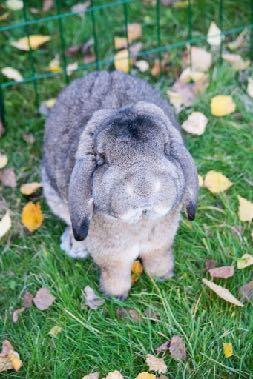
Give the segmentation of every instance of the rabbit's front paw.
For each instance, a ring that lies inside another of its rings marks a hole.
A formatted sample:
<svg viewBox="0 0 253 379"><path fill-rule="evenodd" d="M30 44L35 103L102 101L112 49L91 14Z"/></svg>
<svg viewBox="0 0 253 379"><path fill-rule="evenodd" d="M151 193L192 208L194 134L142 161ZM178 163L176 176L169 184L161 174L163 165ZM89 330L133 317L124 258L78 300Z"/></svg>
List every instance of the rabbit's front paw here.
<svg viewBox="0 0 253 379"><path fill-rule="evenodd" d="M69 227L67 227L61 237L61 242L60 246L63 251L69 256L76 259L85 259L88 255L89 254L83 243L84 242L79 242L75 240L72 233L72 229Z"/></svg>

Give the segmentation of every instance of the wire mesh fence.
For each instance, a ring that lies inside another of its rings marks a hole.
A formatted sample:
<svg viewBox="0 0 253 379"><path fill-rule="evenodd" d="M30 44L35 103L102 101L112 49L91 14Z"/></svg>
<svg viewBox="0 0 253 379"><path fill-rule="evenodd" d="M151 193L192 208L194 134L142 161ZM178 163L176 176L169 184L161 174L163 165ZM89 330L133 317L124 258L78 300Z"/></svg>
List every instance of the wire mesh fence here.
<svg viewBox="0 0 253 379"><path fill-rule="evenodd" d="M229 38L246 29L249 31L248 48L248 54L253 55L253 0L244 0L240 2L233 0L120 0L113 1L99 0L91 0L82 11L72 6L77 5L76 1L66 1L54 0L54 5L48 14L35 12L37 2L25 0L22 9L12 21L0 21L0 39L2 55L1 65L10 65L16 61L23 73L23 78L20 82L9 80L2 76L0 84L0 110L2 122L6 116L6 98L10 92L14 97L13 91L20 94L25 86L32 86L33 95L24 93L24 97L28 96L37 109L41 98L47 91L47 85L60 77L61 83L68 83L70 76L68 66L71 61L66 49L72 44L78 42L87 43L91 38L94 59L90 61L79 62L73 70L75 77L91 70L113 69L114 58L115 54L114 40L115 34L127 38L128 57L123 59L129 59L131 55L131 42L129 38L129 23L136 22L142 24L143 31L141 48L136 54L136 59L161 59L163 52L181 51L186 45L205 44L207 30L210 20L214 20L221 30L224 39ZM35 50L28 37L28 51L15 51L9 42L18 38L31 36L35 34L50 35L50 40L46 48ZM60 60L60 69L55 73L44 68L48 66L48 59L58 53ZM219 54L222 59L223 47L224 43L221 43Z"/></svg>

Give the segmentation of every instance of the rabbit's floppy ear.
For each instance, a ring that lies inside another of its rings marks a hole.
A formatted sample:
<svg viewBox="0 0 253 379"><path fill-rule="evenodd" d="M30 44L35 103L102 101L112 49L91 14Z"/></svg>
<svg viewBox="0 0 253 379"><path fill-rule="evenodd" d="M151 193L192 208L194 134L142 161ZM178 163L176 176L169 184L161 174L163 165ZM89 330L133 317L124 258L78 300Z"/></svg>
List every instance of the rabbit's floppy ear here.
<svg viewBox="0 0 253 379"><path fill-rule="evenodd" d="M95 112L85 127L84 131L81 134L76 155L76 161L72 172L70 178L68 198L70 217L74 236L77 241L83 241L87 236L90 222L92 218L93 212L92 183L94 170L96 169L96 163L95 140L101 126L105 121L107 117L111 115L112 110L100 110Z"/></svg>

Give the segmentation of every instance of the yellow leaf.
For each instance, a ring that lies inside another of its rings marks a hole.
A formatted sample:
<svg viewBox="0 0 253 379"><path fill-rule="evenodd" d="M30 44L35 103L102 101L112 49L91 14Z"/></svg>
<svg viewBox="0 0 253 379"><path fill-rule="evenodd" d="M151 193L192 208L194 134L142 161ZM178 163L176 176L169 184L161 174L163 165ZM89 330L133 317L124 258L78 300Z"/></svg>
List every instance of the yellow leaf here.
<svg viewBox="0 0 253 379"><path fill-rule="evenodd" d="M253 217L253 203L244 198L240 196L238 196L239 202L239 212L238 210L240 220L243 221L252 221Z"/></svg>
<svg viewBox="0 0 253 379"><path fill-rule="evenodd" d="M20 189L21 193L24 195L28 196L32 194L38 190L42 186L41 183L33 182L29 183L27 183L22 185Z"/></svg>
<svg viewBox="0 0 253 379"><path fill-rule="evenodd" d="M11 227L11 220L9 211L8 210L2 218L0 222L0 239L8 232Z"/></svg>
<svg viewBox="0 0 253 379"><path fill-rule="evenodd" d="M14 370L17 371L21 368L22 364L22 362L19 357L19 354L15 352L8 354L7 358L9 359L12 365Z"/></svg>
<svg viewBox="0 0 253 379"><path fill-rule="evenodd" d="M198 176L199 187L203 187L204 185L204 180L203 176L199 175Z"/></svg>
<svg viewBox="0 0 253 379"><path fill-rule="evenodd" d="M45 103L48 108L52 108L54 105L56 101L56 99L55 98L51 98L47 100L46 99Z"/></svg>
<svg viewBox="0 0 253 379"><path fill-rule="evenodd" d="M129 59L129 55L128 50L124 49L115 54L114 59L114 63L115 69L123 72L128 73L129 71L129 66L130 64Z"/></svg>
<svg viewBox="0 0 253 379"><path fill-rule="evenodd" d="M5 68L1 69L2 74L8 78L18 82L22 81L23 79L22 75L19 72L19 71L11 67L3 67Z"/></svg>
<svg viewBox="0 0 253 379"><path fill-rule="evenodd" d="M57 55L50 61L49 66L47 69L48 71L56 73L61 72L62 70L60 66L60 63L59 56Z"/></svg>
<svg viewBox="0 0 253 379"><path fill-rule="evenodd" d="M15 369L17 371L21 368L22 364L22 362L20 359L19 355L14 349L10 342L8 340L4 340L2 344L2 350L0 353L0 373L11 369Z"/></svg>
<svg viewBox="0 0 253 379"><path fill-rule="evenodd" d="M205 178L204 181L204 187L208 188L212 193L218 193L223 192L227 190L231 187L233 183L225 176L221 173L212 170L207 173Z"/></svg>
<svg viewBox="0 0 253 379"><path fill-rule="evenodd" d="M137 379L156 379L156 376L153 374L146 372L141 372L141 374L140 372L136 378Z"/></svg>
<svg viewBox="0 0 253 379"><path fill-rule="evenodd" d="M25 227L31 232L32 232L39 228L42 224L43 220L43 216L39 203L33 204L35 203L29 202L25 205L25 206L22 211L22 222Z"/></svg>
<svg viewBox="0 0 253 379"><path fill-rule="evenodd" d="M114 43L115 49L119 49L126 48L127 46L127 38L125 37L115 37L114 39Z"/></svg>
<svg viewBox="0 0 253 379"><path fill-rule="evenodd" d="M8 159L7 155L3 154L0 154L0 169L4 168L7 164L8 160Z"/></svg>
<svg viewBox="0 0 253 379"><path fill-rule="evenodd" d="M235 104L231 96L227 95L217 95L211 99L211 114L215 116L223 116L228 115L234 112L235 110Z"/></svg>
<svg viewBox="0 0 253 379"><path fill-rule="evenodd" d="M62 327L57 325L56 325L52 327L48 333L51 337L56 337L60 332L61 334L62 328Z"/></svg>
<svg viewBox="0 0 253 379"><path fill-rule="evenodd" d="M237 259L237 269L243 269L249 266L253 265L253 256L249 254L244 254L241 258Z"/></svg>
<svg viewBox="0 0 253 379"><path fill-rule="evenodd" d="M128 24L128 39L129 43L130 43L142 36L142 29L141 25L137 23L132 23L134 24Z"/></svg>
<svg viewBox="0 0 253 379"><path fill-rule="evenodd" d="M212 282L208 280L203 278L202 280L204 284L217 294L219 297L228 302L234 305L243 307L243 305L240 301L233 296L229 290Z"/></svg>
<svg viewBox="0 0 253 379"><path fill-rule="evenodd" d="M137 260L133 262L131 269L132 274L131 277L131 281L133 285L139 278L143 271L143 267L140 261Z"/></svg>
<svg viewBox="0 0 253 379"><path fill-rule="evenodd" d="M230 358L233 354L233 348L232 343L223 343L223 351L226 358Z"/></svg>
<svg viewBox="0 0 253 379"><path fill-rule="evenodd" d="M36 49L50 40L51 38L50 36L38 35L32 35L32 36L26 37L24 37L16 41L12 41L11 44L13 46L20 50L27 51L29 51L29 40L30 42L31 49Z"/></svg>

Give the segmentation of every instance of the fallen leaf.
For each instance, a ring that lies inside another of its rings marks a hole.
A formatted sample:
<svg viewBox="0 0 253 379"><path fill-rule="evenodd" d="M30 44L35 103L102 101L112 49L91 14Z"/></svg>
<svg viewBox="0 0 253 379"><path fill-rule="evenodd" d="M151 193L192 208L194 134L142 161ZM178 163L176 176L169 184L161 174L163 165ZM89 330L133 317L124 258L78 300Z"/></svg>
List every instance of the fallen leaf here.
<svg viewBox="0 0 253 379"><path fill-rule="evenodd" d="M48 333L50 336L55 338L63 329L61 326L56 325L52 327Z"/></svg>
<svg viewBox="0 0 253 379"><path fill-rule="evenodd" d="M22 308L19 308L15 310L14 311L12 315L12 319L15 324L18 320L19 319L19 315L24 312L25 308L24 307L20 307Z"/></svg>
<svg viewBox="0 0 253 379"><path fill-rule="evenodd" d="M62 71L61 67L60 66L60 62L59 55L57 55L49 62L49 66L47 67L47 71L53 72L54 73L58 73Z"/></svg>
<svg viewBox="0 0 253 379"><path fill-rule="evenodd" d="M80 16L84 16L87 9L90 5L90 2L88 1L86 1L82 3L78 3L71 7L71 11L74 13L76 13L80 15Z"/></svg>
<svg viewBox="0 0 253 379"><path fill-rule="evenodd" d="M34 298L33 297L33 302L38 309L44 311L42 310L47 310L53 303L55 301L55 297L52 295L51 294L48 288L42 288L38 290Z"/></svg>
<svg viewBox="0 0 253 379"><path fill-rule="evenodd" d="M198 179L199 187L203 187L204 185L204 180L203 176L199 175L198 174Z"/></svg>
<svg viewBox="0 0 253 379"><path fill-rule="evenodd" d="M207 271L216 267L216 261L212 259L208 259L210 260L206 260L205 265L205 270Z"/></svg>
<svg viewBox="0 0 253 379"><path fill-rule="evenodd" d="M194 135L202 135L204 132L206 128L207 122L208 124L208 119L203 113L199 112L192 112L188 117L182 124L182 128L187 132Z"/></svg>
<svg viewBox="0 0 253 379"><path fill-rule="evenodd" d="M67 68L67 74L70 75L77 70L78 66L78 63L77 62L73 62L73 63L68 64L66 70Z"/></svg>
<svg viewBox="0 0 253 379"><path fill-rule="evenodd" d="M128 44L127 42L127 38L125 37L114 37L114 43L115 49L122 49L127 48Z"/></svg>
<svg viewBox="0 0 253 379"><path fill-rule="evenodd" d="M233 184L226 176L219 172L212 170L207 173L205 178L204 181L204 187L209 188L207 189L213 193L220 193L225 191L229 189L232 185Z"/></svg>
<svg viewBox="0 0 253 379"><path fill-rule="evenodd" d="M158 358L150 354L146 355L146 360L145 358L146 363L148 366L150 371L154 371L160 373L165 373L167 370L167 366L165 363L163 358Z"/></svg>
<svg viewBox="0 0 253 379"><path fill-rule="evenodd" d="M250 61L248 60L244 60L241 56L237 54L223 53L222 57L223 57L224 60L230 64L231 64L232 68L239 71L244 70L249 67L250 63Z"/></svg>
<svg viewBox="0 0 253 379"><path fill-rule="evenodd" d="M237 259L237 269L243 269L252 265L253 265L253 256L249 254L244 254L242 257Z"/></svg>
<svg viewBox="0 0 253 379"><path fill-rule="evenodd" d="M50 40L51 38L50 36L38 35L31 35L28 40L28 37L24 37L16 41L12 41L11 44L13 46L20 50L27 51L29 51L30 48L31 46L31 49L36 49L38 48ZM29 46L29 40L30 42L30 47Z"/></svg>
<svg viewBox="0 0 253 379"><path fill-rule="evenodd" d="M83 60L85 64L89 64L95 61L96 57L94 54L95 53L86 53L86 54L83 58Z"/></svg>
<svg viewBox="0 0 253 379"><path fill-rule="evenodd" d="M168 91L167 93L170 100L170 101L175 108L175 109L178 113L183 107L187 107L191 106L194 102L196 98L196 96L194 92L194 88L192 84L187 84L183 83L178 80L174 84Z"/></svg>
<svg viewBox="0 0 253 379"><path fill-rule="evenodd" d="M233 42L232 40L228 45L229 49L232 50L236 50L242 47L246 42L246 37L248 32L247 29L244 29Z"/></svg>
<svg viewBox="0 0 253 379"><path fill-rule="evenodd" d="M7 0L6 3L6 7L11 10L15 11L20 10L23 8L23 1L19 0Z"/></svg>
<svg viewBox="0 0 253 379"><path fill-rule="evenodd" d="M148 71L149 67L149 63L147 61L143 60L140 60L135 62L135 66L137 67L139 71L143 73L147 71Z"/></svg>
<svg viewBox="0 0 253 379"><path fill-rule="evenodd" d="M116 70L121 71L127 73L129 72L129 66L130 64L129 59L129 55L128 50L124 49L116 53L114 57L114 65Z"/></svg>
<svg viewBox="0 0 253 379"><path fill-rule="evenodd" d="M89 373L89 374L84 376L82 379L99 379L99 372L91 372L93 373Z"/></svg>
<svg viewBox="0 0 253 379"><path fill-rule="evenodd" d="M104 379L124 379L122 375L119 371L115 370L116 371L110 372L108 373Z"/></svg>
<svg viewBox="0 0 253 379"><path fill-rule="evenodd" d="M248 78L247 90L247 94L252 98L253 98L253 78Z"/></svg>
<svg viewBox="0 0 253 379"><path fill-rule="evenodd" d="M204 284L217 294L219 297L228 302L234 305L243 307L243 305L240 301L233 296L229 290L212 282L207 280L208 279L203 278L202 280Z"/></svg>
<svg viewBox="0 0 253 379"><path fill-rule="evenodd" d="M82 292L82 297L86 305L90 308L94 310L104 304L105 300L100 298L96 295L94 291L90 286L86 286Z"/></svg>
<svg viewBox="0 0 253 379"><path fill-rule="evenodd" d="M50 110L54 105L56 101L56 99L55 98L51 98L47 100L42 102L39 107L39 113L45 116L46 117L47 117L50 111Z"/></svg>
<svg viewBox="0 0 253 379"><path fill-rule="evenodd" d="M124 319L129 319L135 322L139 322L141 320L141 316L140 315L135 309L131 308L123 308L121 307L116 309L116 314L119 318Z"/></svg>
<svg viewBox="0 0 253 379"><path fill-rule="evenodd" d="M187 65L190 66L193 71L202 72L207 72L211 66L212 62L212 58L211 53L202 48L195 46L191 46L188 50L188 55L186 55Z"/></svg>
<svg viewBox="0 0 253 379"><path fill-rule="evenodd" d="M153 374L146 372L142 372L138 374L136 378L137 379L156 379L156 376Z"/></svg>
<svg viewBox="0 0 253 379"><path fill-rule="evenodd" d="M1 15L0 16L0 21L4 21L8 19L10 15L10 13L8 12L6 12Z"/></svg>
<svg viewBox="0 0 253 379"><path fill-rule="evenodd" d="M0 372L3 372L8 370L13 369L18 372L22 365L22 361L20 359L19 355L14 349L10 342L8 340L4 340L2 344L2 350L0 354Z"/></svg>
<svg viewBox="0 0 253 379"><path fill-rule="evenodd" d="M0 222L0 240L5 236L10 229L11 227L11 222L10 213L8 210L2 218Z"/></svg>
<svg viewBox="0 0 253 379"><path fill-rule="evenodd" d="M186 350L184 340L179 336L173 336L170 342L170 346L169 348L172 358L176 360L184 360L186 357Z"/></svg>
<svg viewBox="0 0 253 379"><path fill-rule="evenodd" d="M158 354L162 352L164 352L168 350L169 350L170 345L170 341L166 341L157 348L156 349L156 353Z"/></svg>
<svg viewBox="0 0 253 379"><path fill-rule="evenodd" d="M35 142L35 138L33 134L29 133L23 133L22 136L23 140L29 144L34 144Z"/></svg>
<svg viewBox="0 0 253 379"><path fill-rule="evenodd" d="M0 119L0 138L4 133L4 127L3 123L1 119L1 116Z"/></svg>
<svg viewBox="0 0 253 379"><path fill-rule="evenodd" d="M11 188L15 188L16 186L16 176L13 169L11 168L4 168L0 173L0 180L3 186L9 187Z"/></svg>
<svg viewBox="0 0 253 379"><path fill-rule="evenodd" d="M157 77L155 76L159 76L161 72L161 64L160 60L156 59L158 60L155 60L152 68L151 69L151 75Z"/></svg>
<svg viewBox="0 0 253 379"><path fill-rule="evenodd" d="M39 203L36 203L28 202L24 207L22 211L22 222L25 227L31 232L32 232L36 230L41 227L44 218L42 213L41 208Z"/></svg>
<svg viewBox="0 0 253 379"><path fill-rule="evenodd" d="M212 278L219 278L224 279L232 277L234 274L234 266L220 266L222 267L217 267L209 269L208 271Z"/></svg>
<svg viewBox="0 0 253 379"><path fill-rule="evenodd" d="M233 354L233 347L231 343L223 343L223 351L226 358L230 358Z"/></svg>
<svg viewBox="0 0 253 379"><path fill-rule="evenodd" d="M221 42L221 31L218 27L215 22L212 21L208 30L207 39L207 41L212 47L217 48L220 46Z"/></svg>
<svg viewBox="0 0 253 379"><path fill-rule="evenodd" d="M137 260L132 263L131 270L132 275L131 276L131 280L132 284L136 283L141 275L143 271L143 267L140 261L138 260Z"/></svg>
<svg viewBox="0 0 253 379"><path fill-rule="evenodd" d="M146 317L152 321L156 322L160 320L160 316L157 311L153 310L152 308L148 307L149 308L145 309L144 314Z"/></svg>
<svg viewBox="0 0 253 379"><path fill-rule="evenodd" d="M128 24L128 39L129 43L130 43L137 39L141 37L142 33L142 28L141 24L135 23L131 23L133 24Z"/></svg>
<svg viewBox="0 0 253 379"><path fill-rule="evenodd" d="M4 168L7 164L8 163L8 159L7 155L3 154L0 153L0 169Z"/></svg>
<svg viewBox="0 0 253 379"><path fill-rule="evenodd" d="M45 12L49 11L50 10L54 7L54 0L43 0L43 4L42 11Z"/></svg>
<svg viewBox="0 0 253 379"><path fill-rule="evenodd" d="M26 309L31 307L33 303L33 295L28 291L26 291L23 296L23 307L26 308Z"/></svg>
<svg viewBox="0 0 253 379"><path fill-rule="evenodd" d="M249 282L240 287L239 288L238 292L239 292L240 297L242 301L250 301L252 299L253 295L253 280Z"/></svg>
<svg viewBox="0 0 253 379"><path fill-rule="evenodd" d="M243 221L252 221L253 217L253 203L244 198L240 196L238 196L239 202L239 208L238 212L240 220Z"/></svg>
<svg viewBox="0 0 253 379"><path fill-rule="evenodd" d="M136 42L138 43L135 43L129 47L130 55L132 64L133 62L134 64L136 60L140 51L142 48L142 43L140 42Z"/></svg>
<svg viewBox="0 0 253 379"><path fill-rule="evenodd" d="M20 189L21 193L24 195L29 196L35 192L40 188L42 187L42 184L37 182L30 182L32 183L27 183L22 185Z"/></svg>
<svg viewBox="0 0 253 379"><path fill-rule="evenodd" d="M234 102L231 96L227 95L217 95L211 99L211 114L218 117L228 115L234 112L236 107Z"/></svg>
<svg viewBox="0 0 253 379"><path fill-rule="evenodd" d="M11 67L5 67L1 69L2 74L6 77L15 81L20 82L24 79L23 78L19 71Z"/></svg>
<svg viewBox="0 0 253 379"><path fill-rule="evenodd" d="M179 80L183 83L188 83L192 81L195 82L206 81L208 78L207 74L203 72L198 71L194 71L189 67L188 67L184 69L180 75Z"/></svg>

